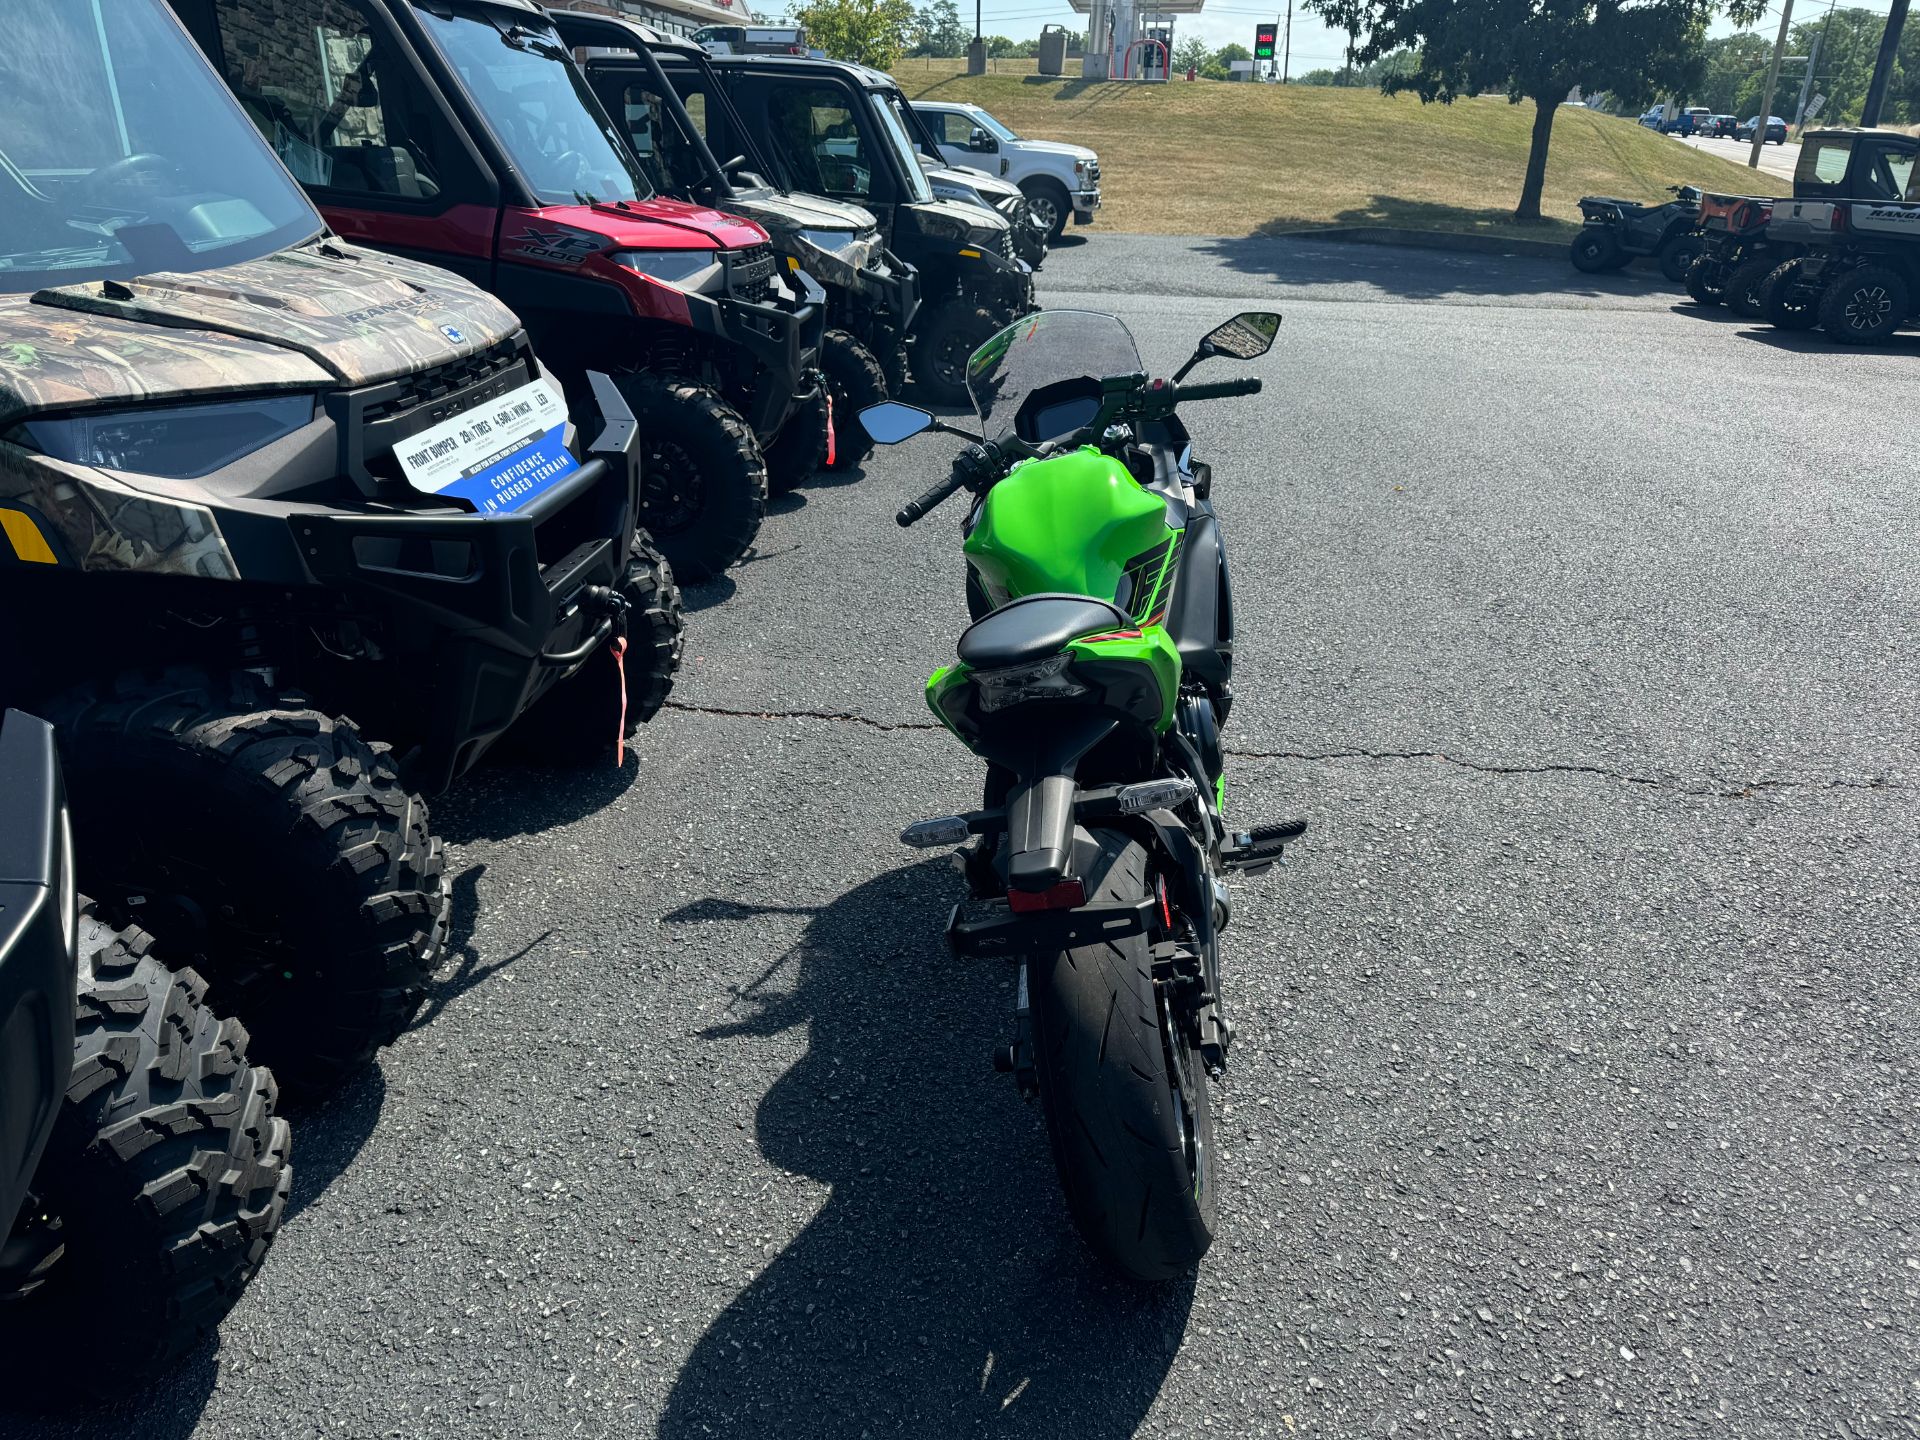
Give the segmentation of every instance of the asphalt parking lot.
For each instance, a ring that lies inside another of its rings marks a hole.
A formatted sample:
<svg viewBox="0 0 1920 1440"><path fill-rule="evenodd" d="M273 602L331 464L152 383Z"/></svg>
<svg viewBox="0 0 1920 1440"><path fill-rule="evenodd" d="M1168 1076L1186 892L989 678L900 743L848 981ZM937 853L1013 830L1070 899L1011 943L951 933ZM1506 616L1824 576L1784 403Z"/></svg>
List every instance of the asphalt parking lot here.
<svg viewBox="0 0 1920 1440"><path fill-rule="evenodd" d="M893 838L904 822L967 804L975 770L923 709L919 686L963 624L956 509L902 532L891 514L945 469L948 443L930 435L776 505L749 563L695 592L684 680L622 774L491 770L435 807L459 897L455 955L424 1021L339 1100L296 1118L297 1208L219 1345L147 1405L59 1423L0 1415L18 1437L703 1436L1912 1436L1920 1433L1919 921L1920 502L1903 445L1920 343L1856 353L1688 312L1651 271L1589 278L1560 263L1275 241L1189 241L1098 235L1049 259L1042 298L1122 313L1155 370L1171 371L1198 333L1243 307L1285 312L1264 395L1193 413L1231 548L1241 633L1228 800L1248 820L1306 815L1314 828L1283 870L1241 885L1225 958L1239 1037L1222 1101L1223 1232L1192 1284L1140 1294L1091 1273L1057 1200L1039 1117L989 1065L1012 1002L1008 975L949 962L937 941L959 877Z"/></svg>

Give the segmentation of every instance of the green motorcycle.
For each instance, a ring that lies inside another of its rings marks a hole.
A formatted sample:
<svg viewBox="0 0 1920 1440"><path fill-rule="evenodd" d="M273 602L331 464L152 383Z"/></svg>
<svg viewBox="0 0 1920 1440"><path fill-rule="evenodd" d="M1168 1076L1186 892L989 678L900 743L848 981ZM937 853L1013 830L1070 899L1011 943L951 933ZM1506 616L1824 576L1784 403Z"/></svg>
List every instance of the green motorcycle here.
<svg viewBox="0 0 1920 1440"><path fill-rule="evenodd" d="M905 404L878 405L861 412L868 434L888 445L933 428L968 439L949 477L897 515L908 526L963 488L975 497L964 528L971 627L958 639L958 661L928 679L927 702L943 723L989 767L982 809L909 825L901 839L918 848L961 844L976 909L950 919L947 938L957 957L1003 957L1019 963L1014 1039L995 1059L1029 1097L1039 1096L1071 1218L1094 1251L1127 1275L1153 1282L1188 1273L1211 1244L1218 1177L1207 1078L1223 1071L1232 1034L1220 1000L1219 936L1231 914L1224 876L1269 868L1305 823L1229 830L1220 731L1231 705L1232 599L1206 464L1196 461L1177 408L1192 401L1258 394L1260 380L1179 383L1205 357L1258 358L1272 346L1280 316L1245 313L1210 333L1172 380L1148 380L1128 329L1114 316L1062 309L1029 315L1003 330L970 357L966 381L983 429L978 437Z"/></svg>

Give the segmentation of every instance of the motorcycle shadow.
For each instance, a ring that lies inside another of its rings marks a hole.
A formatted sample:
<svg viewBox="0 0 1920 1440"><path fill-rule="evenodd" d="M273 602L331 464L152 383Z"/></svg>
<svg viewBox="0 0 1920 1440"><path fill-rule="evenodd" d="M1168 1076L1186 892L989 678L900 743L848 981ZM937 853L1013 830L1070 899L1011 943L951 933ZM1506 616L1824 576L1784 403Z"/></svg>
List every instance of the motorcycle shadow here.
<svg viewBox="0 0 1920 1440"><path fill-rule="evenodd" d="M946 915L963 887L943 858L898 868L813 911L801 942L738 995L735 1018L702 1034L710 1044L807 1027L808 1052L767 1091L756 1113L756 1140L768 1162L832 1186L824 1207L727 1307L696 1345L673 1386L658 1433L665 1438L762 1433L790 1437L961 1433L1130 1437L1153 1405L1183 1337L1194 1285L1139 1288L1101 1272L1070 1229L1053 1173L1040 1117L991 1066L992 1049L1011 1033L1012 970L953 963L940 940ZM667 917L670 924L747 922L771 909L707 900Z"/></svg>

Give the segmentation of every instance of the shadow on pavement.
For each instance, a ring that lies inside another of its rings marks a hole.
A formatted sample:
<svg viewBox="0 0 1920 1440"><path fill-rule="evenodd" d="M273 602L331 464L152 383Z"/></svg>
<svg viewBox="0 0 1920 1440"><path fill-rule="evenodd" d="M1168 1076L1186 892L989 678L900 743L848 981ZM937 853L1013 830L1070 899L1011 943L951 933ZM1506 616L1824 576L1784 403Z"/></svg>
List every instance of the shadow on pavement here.
<svg viewBox="0 0 1920 1440"><path fill-rule="evenodd" d="M615 766L611 747L597 763L561 769L521 765L505 740L446 795L433 799L431 807L432 831L446 841L457 844L508 839L581 819L613 804L639 777L645 730L638 741L629 741L624 765Z"/></svg>
<svg viewBox="0 0 1920 1440"><path fill-rule="evenodd" d="M194 1433L218 1380L217 1340L203 1344L148 1387L118 1399L74 1400L70 1397L57 1410L51 1405L35 1410L31 1393L23 1401L21 1377L9 1375L6 1398L0 1400L0 1434L11 1440L185 1440Z"/></svg>
<svg viewBox="0 0 1920 1440"><path fill-rule="evenodd" d="M1001 1434L1100 1440L1133 1435L1156 1398L1185 1331L1193 1285L1147 1290L1107 1278L1072 1235L1055 1183L1040 1118L991 1067L991 1051L1010 1031L1011 971L959 965L947 958L940 931L963 886L945 860L924 862L882 875L810 914L803 940L736 996L735 1018L701 1035L710 1045L807 1027L809 1051L767 1091L757 1111L756 1140L770 1163L830 1184L826 1206L741 1292L701 1339L676 1380L658 1433L670 1440L719 1435L811 1436ZM665 917L673 924L750 922L776 910L709 899Z"/></svg>
<svg viewBox="0 0 1920 1440"><path fill-rule="evenodd" d="M1920 354L1920 333L1898 333L1877 345L1861 346L1838 343L1819 330L1785 331L1757 321L1746 321L1751 328L1740 332L1739 338L1795 353L1871 355L1877 353Z"/></svg>

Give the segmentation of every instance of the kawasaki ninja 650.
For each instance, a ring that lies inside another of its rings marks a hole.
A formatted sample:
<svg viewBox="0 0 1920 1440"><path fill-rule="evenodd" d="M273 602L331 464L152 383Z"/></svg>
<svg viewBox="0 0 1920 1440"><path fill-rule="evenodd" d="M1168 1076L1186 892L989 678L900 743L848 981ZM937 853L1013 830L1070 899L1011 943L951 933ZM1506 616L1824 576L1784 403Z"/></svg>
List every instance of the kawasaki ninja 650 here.
<svg viewBox="0 0 1920 1440"><path fill-rule="evenodd" d="M970 357L966 380L983 428L978 438L903 404L869 407L861 418L874 439L891 444L930 428L966 436L951 475L897 515L908 526L962 488L975 497L964 528L972 625L958 640L958 662L931 675L926 696L936 716L990 766L982 810L910 825L901 838L923 848L973 840L964 861L978 910L951 918L947 939L960 957L1004 957L1020 964L1014 1040L996 1059L1042 1107L1073 1222L1102 1258L1139 1280L1167 1280L1189 1271L1212 1242L1218 1181L1207 1077L1223 1069L1232 1032L1220 1005L1219 934L1230 916L1224 874L1270 867L1303 822L1232 832L1225 823L1221 728L1231 703L1232 602L1206 465L1195 462L1176 408L1186 402L1259 393L1258 379L1180 385L1198 361L1218 354L1251 361L1271 348L1281 317L1245 313L1211 333L1173 379L1149 381L1126 326L1108 315L1062 309L1030 315L1000 332Z"/></svg>

